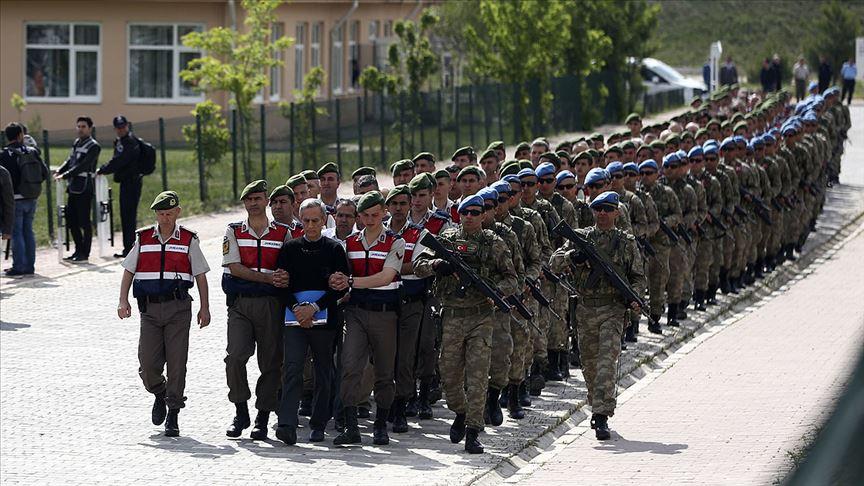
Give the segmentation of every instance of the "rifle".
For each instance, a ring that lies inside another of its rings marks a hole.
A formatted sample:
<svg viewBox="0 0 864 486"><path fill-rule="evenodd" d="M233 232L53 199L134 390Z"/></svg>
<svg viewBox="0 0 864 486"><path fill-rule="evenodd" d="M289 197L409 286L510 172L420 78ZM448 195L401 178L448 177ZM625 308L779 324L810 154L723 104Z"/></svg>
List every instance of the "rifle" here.
<svg viewBox="0 0 864 486"><path fill-rule="evenodd" d="M588 281L596 280L601 273L624 299L628 306L635 301L640 307L640 312L650 318L646 305L641 296L634 292L627 281L617 273L613 267L597 250L592 243L577 233L565 222L561 221L553 230L560 235L573 243L577 249L581 251L587 258L592 269Z"/></svg>
<svg viewBox="0 0 864 486"><path fill-rule="evenodd" d="M694 225L696 229L697 235L701 238L705 238L706 234L704 229L699 222L695 222Z"/></svg>
<svg viewBox="0 0 864 486"><path fill-rule="evenodd" d="M566 289L570 295L578 294L577 293L576 289L566 281L564 277L556 274L552 271L550 267L546 265L542 265L541 270L545 278L551 282L555 284L560 285Z"/></svg>
<svg viewBox="0 0 864 486"><path fill-rule="evenodd" d="M726 217L729 218L730 223L731 223L736 226L740 226L741 222L740 220L736 218L734 213L724 207L721 211L721 214Z"/></svg>
<svg viewBox="0 0 864 486"><path fill-rule="evenodd" d="M451 265L461 285L460 291L463 295L467 288L472 286L492 301L497 308L501 311L507 313L511 312L511 307L502 297L501 291L486 282L458 256L453 252L446 248L432 233L426 232L424 236L421 238L420 243L433 251L437 257L445 261Z"/></svg>
<svg viewBox="0 0 864 486"><path fill-rule="evenodd" d="M533 312L527 308L519 297L515 295L512 295L505 298L505 301L515 309L525 320L530 322L534 317Z"/></svg>
<svg viewBox="0 0 864 486"><path fill-rule="evenodd" d="M558 319L563 320L561 316L555 312L551 305L552 303L542 292L539 285L539 281L526 276L526 283L533 298L539 303L541 307L544 307Z"/></svg>
<svg viewBox="0 0 864 486"><path fill-rule="evenodd" d="M656 256L656 250L644 236L640 236L635 238L638 246L644 251L646 255L651 256L651 257Z"/></svg>
<svg viewBox="0 0 864 486"><path fill-rule="evenodd" d="M710 223L723 232L727 232L727 227L723 223L720 218L715 216L709 212L708 214L710 219Z"/></svg>
<svg viewBox="0 0 864 486"><path fill-rule="evenodd" d="M754 203L755 211L758 217L763 220L766 224L770 225L774 224L770 216L770 208L759 197L754 195L742 187L738 189L740 194Z"/></svg>
<svg viewBox="0 0 864 486"><path fill-rule="evenodd" d="M743 209L740 205L735 205L734 209L734 213L738 215L742 218L742 222L748 222L752 221L752 219L749 213Z"/></svg>
<svg viewBox="0 0 864 486"><path fill-rule="evenodd" d="M688 230L684 226L684 225L679 223L676 228L678 234L688 245L692 246L693 242Z"/></svg>
<svg viewBox="0 0 864 486"><path fill-rule="evenodd" d="M669 239L671 243L677 243L679 240L678 236L672 230L663 220L662 218L658 218L659 222L659 227L666 235Z"/></svg>

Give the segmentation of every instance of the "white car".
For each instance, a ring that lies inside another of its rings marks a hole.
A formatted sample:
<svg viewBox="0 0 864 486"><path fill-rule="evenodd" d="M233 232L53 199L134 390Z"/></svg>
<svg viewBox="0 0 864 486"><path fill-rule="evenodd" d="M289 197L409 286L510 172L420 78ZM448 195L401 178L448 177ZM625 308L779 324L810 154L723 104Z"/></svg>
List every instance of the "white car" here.
<svg viewBox="0 0 864 486"><path fill-rule="evenodd" d="M679 72L662 61L652 58L643 58L641 61L640 71L646 91L647 95L683 88L684 92L684 100L689 100L698 95L699 96L703 95L707 92L707 88L701 80L685 77Z"/></svg>

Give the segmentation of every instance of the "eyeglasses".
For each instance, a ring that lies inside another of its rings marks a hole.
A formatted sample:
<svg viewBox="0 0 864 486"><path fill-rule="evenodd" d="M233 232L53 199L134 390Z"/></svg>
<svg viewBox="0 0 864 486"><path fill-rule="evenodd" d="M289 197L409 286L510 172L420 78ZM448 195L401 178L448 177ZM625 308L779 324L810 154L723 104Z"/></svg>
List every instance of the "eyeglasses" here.
<svg viewBox="0 0 864 486"><path fill-rule="evenodd" d="M609 213L617 210L619 208L608 205L602 205L591 209L596 212L602 212Z"/></svg>
<svg viewBox="0 0 864 486"><path fill-rule="evenodd" d="M538 180L538 182L541 184L550 184L556 181L555 180L554 178L543 178Z"/></svg>
<svg viewBox="0 0 864 486"><path fill-rule="evenodd" d="M628 173L627 176L629 178L638 177L641 175L637 172L635 173Z"/></svg>
<svg viewBox="0 0 864 486"><path fill-rule="evenodd" d="M650 176L655 174L658 172L651 170L647 171L642 171L639 173L643 176Z"/></svg>
<svg viewBox="0 0 864 486"><path fill-rule="evenodd" d="M561 190L569 190L574 188L575 186L576 188L576 184L562 184L557 186L557 188Z"/></svg>
<svg viewBox="0 0 864 486"><path fill-rule="evenodd" d="M623 174L617 173L611 176L613 177L611 178L616 179L621 179L625 177L625 175Z"/></svg>
<svg viewBox="0 0 864 486"><path fill-rule="evenodd" d="M484 210L467 209L465 210L459 211L459 214L463 216L469 215L474 216L480 216L483 214Z"/></svg>
<svg viewBox="0 0 864 486"><path fill-rule="evenodd" d="M586 187L590 189L598 189L602 188L605 184L599 183L596 183L592 184L587 184Z"/></svg>
<svg viewBox="0 0 864 486"><path fill-rule="evenodd" d="M718 159L718 157L706 157L705 160L708 161L717 161Z"/></svg>
<svg viewBox="0 0 864 486"><path fill-rule="evenodd" d="M700 158L690 158L690 163L693 164L702 163L704 159Z"/></svg>
<svg viewBox="0 0 864 486"><path fill-rule="evenodd" d="M521 181L520 184L523 187L534 187L536 184L536 182L530 181Z"/></svg>

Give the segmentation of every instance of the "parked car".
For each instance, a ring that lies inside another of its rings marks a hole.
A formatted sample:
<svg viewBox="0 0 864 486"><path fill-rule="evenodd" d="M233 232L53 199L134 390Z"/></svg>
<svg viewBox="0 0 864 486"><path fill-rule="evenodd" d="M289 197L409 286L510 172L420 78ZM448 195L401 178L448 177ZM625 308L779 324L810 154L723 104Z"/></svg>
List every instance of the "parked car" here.
<svg viewBox="0 0 864 486"><path fill-rule="evenodd" d="M688 78L684 76L676 70L662 61L652 58L643 58L641 61L640 71L646 91L647 95L683 88L684 92L684 99L689 100L696 96L701 96L707 93L707 88L701 80L692 78Z"/></svg>

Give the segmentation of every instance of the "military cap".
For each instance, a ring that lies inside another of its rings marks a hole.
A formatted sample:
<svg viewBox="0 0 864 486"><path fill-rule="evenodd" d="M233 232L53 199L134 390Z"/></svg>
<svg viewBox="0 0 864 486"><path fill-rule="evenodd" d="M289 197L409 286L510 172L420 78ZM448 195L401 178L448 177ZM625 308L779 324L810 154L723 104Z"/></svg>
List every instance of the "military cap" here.
<svg viewBox="0 0 864 486"><path fill-rule="evenodd" d="M520 169L518 161L508 161L499 169L499 173L502 178L508 175L516 175Z"/></svg>
<svg viewBox="0 0 864 486"><path fill-rule="evenodd" d="M459 181L466 175L472 174L477 176L479 178L483 178L485 175L479 167L471 165L473 166L468 166L462 169L457 176L456 180Z"/></svg>
<svg viewBox="0 0 864 486"><path fill-rule="evenodd" d="M560 150L556 151L555 155L559 157L559 161L561 157L565 157L569 159L570 155L569 152L568 152L564 150Z"/></svg>
<svg viewBox="0 0 864 486"><path fill-rule="evenodd" d="M774 135L771 133L767 133L763 135L762 134L762 139L765 144L768 145L772 145L776 143L776 139Z"/></svg>
<svg viewBox="0 0 864 486"><path fill-rule="evenodd" d="M703 155L707 156L708 155L716 155L718 152L718 146L713 144L706 144L703 148Z"/></svg>
<svg viewBox="0 0 864 486"><path fill-rule="evenodd" d="M704 128L699 128L696 133L694 138L698 138L704 135L706 135L707 137L708 133L707 130Z"/></svg>
<svg viewBox="0 0 864 486"><path fill-rule="evenodd" d="M474 151L473 147L469 146L465 146L458 149L452 154L451 160L455 160L458 157L463 156L476 157L475 151Z"/></svg>
<svg viewBox="0 0 864 486"><path fill-rule="evenodd" d="M356 179L357 177L365 175L369 175L376 176L377 172L375 168L366 166L356 169L352 174L352 179Z"/></svg>
<svg viewBox="0 0 864 486"><path fill-rule="evenodd" d="M817 123L817 118L816 113L812 111L807 111L802 118L802 121L806 124L813 124Z"/></svg>
<svg viewBox="0 0 864 486"><path fill-rule="evenodd" d="M483 160L487 158L494 157L498 161L498 157L496 152L492 149L487 149L487 150L483 152L481 156L477 159L479 160Z"/></svg>
<svg viewBox="0 0 864 486"><path fill-rule="evenodd" d="M823 93L823 97L827 98L831 96L835 96L839 94L840 90L835 86L831 86L833 87L826 88L826 89Z"/></svg>
<svg viewBox="0 0 864 486"><path fill-rule="evenodd" d="M328 162L323 165L318 169L316 173L319 178L324 174L329 173L334 173L339 174L339 170L336 164L332 162Z"/></svg>
<svg viewBox="0 0 864 486"><path fill-rule="evenodd" d="M498 191L491 187L486 187L478 191L476 195L480 196L484 200L494 200L497 205L497 200L499 195ZM509 189L509 183L508 185L508 191Z"/></svg>
<svg viewBox="0 0 864 486"><path fill-rule="evenodd" d="M653 126L650 126L646 125L641 128L640 133L643 134L650 132L653 130Z"/></svg>
<svg viewBox="0 0 864 486"><path fill-rule="evenodd" d="M556 153L560 151L562 151L569 150L572 143L570 142L565 141L560 143L556 146L555 151Z"/></svg>
<svg viewBox="0 0 864 486"><path fill-rule="evenodd" d="M574 163L578 160L583 159L587 160L590 162L592 158L592 157L589 151L583 151L579 153L572 159Z"/></svg>
<svg viewBox="0 0 864 486"><path fill-rule="evenodd" d="M606 170L598 167L596 168L592 168L587 174L584 181L585 185L589 185L604 181L608 179Z"/></svg>
<svg viewBox="0 0 864 486"><path fill-rule="evenodd" d="M636 144L631 140L626 140L620 144L622 151L626 149L636 149Z"/></svg>
<svg viewBox="0 0 864 486"><path fill-rule="evenodd" d="M503 150L505 149L505 145L503 141L492 141L487 148L487 150Z"/></svg>
<svg viewBox="0 0 864 486"><path fill-rule="evenodd" d="M420 160L427 160L434 164L436 163L435 157L432 153L428 152L420 152L410 160L415 164Z"/></svg>
<svg viewBox="0 0 864 486"><path fill-rule="evenodd" d="M664 168L670 168L679 165L680 158L676 151L663 157L662 163Z"/></svg>
<svg viewBox="0 0 864 486"><path fill-rule="evenodd" d="M517 176L521 179L527 177L537 177L533 169L529 168L522 168L517 174Z"/></svg>
<svg viewBox="0 0 864 486"><path fill-rule="evenodd" d="M690 162L686 159L688 158L688 154L682 149L680 149L675 152L681 162L685 163Z"/></svg>
<svg viewBox="0 0 864 486"><path fill-rule="evenodd" d="M553 163L554 164L560 163L560 160L556 153L549 151L551 152L546 152L540 155L538 159L541 161L545 159Z"/></svg>
<svg viewBox="0 0 864 486"><path fill-rule="evenodd" d="M421 190L434 188L436 184L434 177L431 174L425 173L417 175L409 181L408 186L411 194L415 193ZM449 174L447 176L449 179Z"/></svg>
<svg viewBox="0 0 864 486"><path fill-rule="evenodd" d="M525 143L524 141L519 143L516 147L516 152L524 150L530 150L531 146L526 142Z"/></svg>
<svg viewBox="0 0 864 486"><path fill-rule="evenodd" d="M644 150L648 151L649 155L653 154L653 150L650 144L643 144L637 149L636 153L642 152Z"/></svg>
<svg viewBox="0 0 864 486"><path fill-rule="evenodd" d="M457 209L460 213L467 208L473 206L478 206L482 208L484 205L483 198L477 194L464 198L459 204Z"/></svg>
<svg viewBox="0 0 864 486"><path fill-rule="evenodd" d="M460 169L458 165L454 164L451 164L444 168L449 173L454 173L458 174L461 169Z"/></svg>
<svg viewBox="0 0 864 486"><path fill-rule="evenodd" d="M285 185L293 189L298 185L307 183L307 180L304 175L300 174L292 176L286 181Z"/></svg>
<svg viewBox="0 0 864 486"><path fill-rule="evenodd" d="M748 142L748 147L752 147L755 151L756 148L764 148L764 142L762 138L757 136L758 137L754 137Z"/></svg>
<svg viewBox="0 0 864 486"><path fill-rule="evenodd" d="M719 119L713 118L709 120L706 125L706 128L710 127L712 125L722 126L722 125Z"/></svg>
<svg viewBox="0 0 864 486"><path fill-rule="evenodd" d="M588 154L593 158L596 158L600 156L601 154L599 151L593 148L591 148L587 150Z"/></svg>
<svg viewBox="0 0 864 486"><path fill-rule="evenodd" d="M411 160L407 159L403 159L398 161L391 164L390 169L391 175L395 177L399 173L405 170L414 169L414 164Z"/></svg>
<svg viewBox="0 0 864 486"><path fill-rule="evenodd" d="M533 171L533 165L531 161L523 159L518 162L518 165L520 169L532 169Z"/></svg>
<svg viewBox="0 0 864 486"><path fill-rule="evenodd" d="M450 179L450 174L447 170L443 169L438 169L433 175L433 176L436 180L440 178L443 178Z"/></svg>
<svg viewBox="0 0 864 486"><path fill-rule="evenodd" d="M575 176L571 171L567 170L565 170L560 172L555 176L556 182L556 186L561 184L564 180L570 178L574 178L575 180Z"/></svg>
<svg viewBox="0 0 864 486"><path fill-rule="evenodd" d="M652 150L657 150L655 149L664 150L666 146L666 143L662 140L658 139L653 141L649 144L649 145Z"/></svg>
<svg viewBox="0 0 864 486"><path fill-rule="evenodd" d="M673 133L669 134L664 141L668 144L679 144L680 142L680 138L677 134Z"/></svg>
<svg viewBox="0 0 864 486"><path fill-rule="evenodd" d="M734 125L733 131L736 131L740 129L747 129L748 126L746 122L742 121Z"/></svg>
<svg viewBox="0 0 864 486"><path fill-rule="evenodd" d="M538 137L531 142L531 145L542 145L546 147L549 148L549 142L543 137Z"/></svg>
<svg viewBox="0 0 864 486"><path fill-rule="evenodd" d="M509 194L511 192L511 188L510 183L504 180L500 180L490 186L492 188L496 190L499 194L505 193Z"/></svg>
<svg viewBox="0 0 864 486"><path fill-rule="evenodd" d="M638 165L638 168L640 173L647 169L652 169L656 171L659 170L658 166L655 160L651 159L647 159Z"/></svg>
<svg viewBox="0 0 864 486"><path fill-rule="evenodd" d="M165 191L158 194L149 208L155 211L172 209L179 206L179 197L175 191Z"/></svg>
<svg viewBox="0 0 864 486"><path fill-rule="evenodd" d="M641 116L637 113L630 113L625 119L625 124L629 124L633 121L641 121Z"/></svg>
<svg viewBox="0 0 864 486"><path fill-rule="evenodd" d="M593 141L596 140L603 140L604 138L604 136L598 132L593 132L588 138Z"/></svg>
<svg viewBox="0 0 864 486"><path fill-rule="evenodd" d="M316 171L312 170L305 170L300 173L307 181L312 180L317 180L320 178L319 177Z"/></svg>
<svg viewBox="0 0 864 486"><path fill-rule="evenodd" d="M267 182L264 180L258 180L248 183L241 192L240 199L242 200L246 198L249 194L261 192L265 193L266 197L267 187Z"/></svg>
<svg viewBox="0 0 864 486"><path fill-rule="evenodd" d="M535 171L536 177L540 178L547 175L554 175L556 171L554 164L549 162L545 162L538 165Z"/></svg>
<svg viewBox="0 0 864 486"><path fill-rule="evenodd" d="M722 141L720 145L720 150L730 150L735 149L736 145L735 141L732 137L728 137Z"/></svg>
<svg viewBox="0 0 864 486"><path fill-rule="evenodd" d="M290 197L293 202L295 200L295 196L294 192L292 188L286 185L280 185L275 187L268 198L271 200L281 196L286 196Z"/></svg>
<svg viewBox="0 0 864 486"><path fill-rule="evenodd" d="M614 153L623 154L623 152L620 146L616 144L608 147L605 152L605 154Z"/></svg>
<svg viewBox="0 0 864 486"><path fill-rule="evenodd" d="M703 150L701 146L693 146L688 153L688 158L698 157L702 157L703 155Z"/></svg>
<svg viewBox="0 0 864 486"><path fill-rule="evenodd" d="M366 174L368 175L363 175L358 178L356 182L357 186L361 188L377 184L377 180L374 175Z"/></svg>
<svg viewBox="0 0 864 486"><path fill-rule="evenodd" d="M733 141L738 145L746 146L747 142L747 141L743 136L739 135L736 135L732 137Z"/></svg>
<svg viewBox="0 0 864 486"><path fill-rule="evenodd" d="M387 204L394 198L398 196L403 195L410 197L410 190L408 184L402 184L396 186L389 191L387 196L385 200L385 204Z"/></svg>
<svg viewBox="0 0 864 486"><path fill-rule="evenodd" d="M794 124L790 124L783 127L781 131L782 135L785 136L795 135L796 134L798 130L796 126Z"/></svg>
<svg viewBox="0 0 864 486"><path fill-rule="evenodd" d="M730 121L732 120L725 120L720 123L720 127L724 129L730 126L732 122Z"/></svg>
<svg viewBox="0 0 864 486"><path fill-rule="evenodd" d="M624 163L623 168L622 168L624 172L629 173L637 173L638 175L639 169L638 165L634 162L629 162L625 164Z"/></svg>
<svg viewBox="0 0 864 486"><path fill-rule="evenodd" d="M362 212L368 209L378 205L382 205L385 203L384 199L382 195L379 191L370 191L370 192L363 194L359 200L357 205L357 209L358 213Z"/></svg>
<svg viewBox="0 0 864 486"><path fill-rule="evenodd" d="M681 134L680 137L682 140L685 139L690 138L688 139L693 139L694 137L693 133L688 130L684 130Z"/></svg>
<svg viewBox="0 0 864 486"><path fill-rule="evenodd" d="M517 183L521 182L517 174L509 174L503 177L502 176L502 180L507 182L510 183Z"/></svg>
<svg viewBox="0 0 864 486"><path fill-rule="evenodd" d="M602 207L607 206L617 209L619 205L619 196L617 192L613 191L606 191L601 194L591 201L589 207L592 209L598 209Z"/></svg>
<svg viewBox="0 0 864 486"><path fill-rule="evenodd" d="M819 89L818 88L818 82L816 81L812 81L808 86L807 90L808 92Z"/></svg>
<svg viewBox="0 0 864 486"><path fill-rule="evenodd" d="M113 118L112 123L115 128L121 128L127 125L128 121L126 117L122 115L118 115Z"/></svg>
<svg viewBox="0 0 864 486"><path fill-rule="evenodd" d="M623 163L619 161L616 161L609 163L606 168L610 175L613 174L623 171Z"/></svg>

